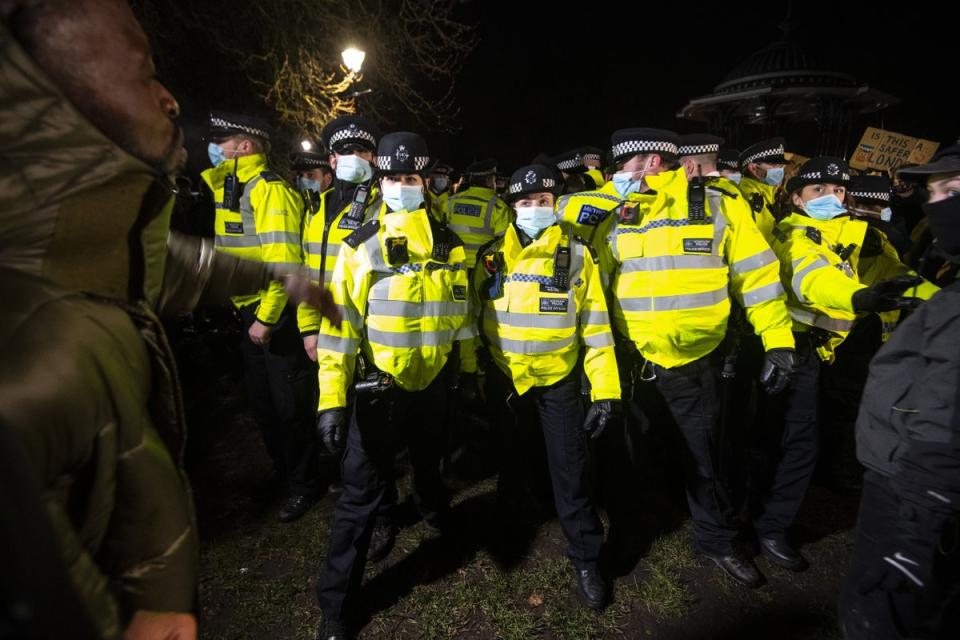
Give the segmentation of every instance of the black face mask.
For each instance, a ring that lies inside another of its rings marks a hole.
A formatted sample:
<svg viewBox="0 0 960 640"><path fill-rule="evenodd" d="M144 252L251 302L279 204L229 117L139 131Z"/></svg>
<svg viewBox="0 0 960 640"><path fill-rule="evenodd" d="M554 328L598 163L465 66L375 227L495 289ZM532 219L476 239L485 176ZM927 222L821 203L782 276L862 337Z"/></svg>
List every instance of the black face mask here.
<svg viewBox="0 0 960 640"><path fill-rule="evenodd" d="M921 206L927 218L929 227L939 249L953 262L960 263L960 196L955 196L935 203L927 203Z"/></svg>

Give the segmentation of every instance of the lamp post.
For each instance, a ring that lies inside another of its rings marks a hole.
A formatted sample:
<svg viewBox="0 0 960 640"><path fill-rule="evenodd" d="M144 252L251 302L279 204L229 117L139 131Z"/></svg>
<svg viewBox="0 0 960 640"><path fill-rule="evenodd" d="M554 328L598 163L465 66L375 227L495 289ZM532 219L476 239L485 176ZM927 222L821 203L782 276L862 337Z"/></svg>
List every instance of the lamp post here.
<svg viewBox="0 0 960 640"><path fill-rule="evenodd" d="M361 79L361 71L365 56L365 52L354 47L349 47L341 52L344 67L348 72L347 79L351 84ZM354 99L354 111L358 113L358 96L370 93L373 90L368 89L350 92L350 97Z"/></svg>

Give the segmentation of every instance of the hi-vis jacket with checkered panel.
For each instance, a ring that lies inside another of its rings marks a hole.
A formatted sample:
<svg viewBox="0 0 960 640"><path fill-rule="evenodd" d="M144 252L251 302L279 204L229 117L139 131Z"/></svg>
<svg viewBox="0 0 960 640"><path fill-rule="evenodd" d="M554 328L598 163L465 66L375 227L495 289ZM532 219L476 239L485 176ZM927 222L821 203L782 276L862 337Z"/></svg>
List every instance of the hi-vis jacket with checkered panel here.
<svg viewBox="0 0 960 640"><path fill-rule="evenodd" d="M473 186L450 196L446 199L442 221L463 240L466 254L466 265L469 270L476 264L477 250L495 237L503 235L514 218L513 210L492 189L479 186Z"/></svg>
<svg viewBox="0 0 960 640"><path fill-rule="evenodd" d="M582 241L574 239L565 225L556 224L546 229L538 239L523 248L514 225L510 225L503 236L481 250L473 276L473 293L478 297L481 310L481 329L495 365L512 379L520 395L535 386L548 386L565 378L576 366L582 345L585 349L583 366L592 387L591 400L619 399L621 394L609 316L596 262L592 253ZM503 263L502 295L491 300L489 283L494 276L486 266L489 258L500 255ZM570 258L567 286L558 286L554 274L558 248L567 248Z"/></svg>
<svg viewBox="0 0 960 640"><path fill-rule="evenodd" d="M575 236L585 239L598 255L600 259L601 277L605 287L608 283L607 278L614 268L609 261L609 253L603 250L607 235L612 225L616 209L625 202L615 189L612 180L596 190L564 195L557 201L556 210L558 219L569 226Z"/></svg>
<svg viewBox="0 0 960 640"><path fill-rule="evenodd" d="M201 177L213 193L216 208L215 223L215 245L217 250L243 258L269 264L283 272L296 272L302 265L301 242L301 225L303 213L303 203L296 191L278 176L268 171L266 156L261 153L226 161L202 172ZM267 289L252 295L232 297L232 301L238 308L259 302L256 318L267 325L277 322L287 302L286 294L280 282L272 282ZM226 178L235 171L243 189L237 210L230 210L224 202L224 186Z"/></svg>
<svg viewBox="0 0 960 640"><path fill-rule="evenodd" d="M789 294L788 306L796 331L806 331L815 328L826 332L827 340L817 348L818 355L824 362L833 362L837 348L851 331L857 318L852 306L852 294L874 283L902 275L916 275L902 263L882 232L868 226L867 222L844 216L823 222L795 212L780 222L773 231L773 248L780 260L782 281ZM899 311L880 313L885 340L899 319ZM915 290L908 291L907 295L927 299L940 289L925 281Z"/></svg>
<svg viewBox="0 0 960 640"><path fill-rule="evenodd" d="M362 212L357 211L357 216L351 216L352 200L337 211L327 211L333 200L333 189L327 190L321 196L318 210L310 219L303 236L303 250L304 260L311 282L319 283L322 275L325 286L331 282L339 253L345 239L365 222L378 217L384 206L377 188L372 184L367 197L368 203ZM297 310L297 323L301 335L314 334L318 332L321 324L321 317L318 310L311 305L301 304Z"/></svg>
<svg viewBox="0 0 960 640"><path fill-rule="evenodd" d="M774 215L774 208L776 201L776 194L779 187L770 185L744 174L738 186L744 199L750 208L755 222L767 243L772 245L773 239L773 229L776 225L776 219Z"/></svg>
<svg viewBox="0 0 960 640"><path fill-rule="evenodd" d="M352 384L358 350L380 370L392 376L400 389L407 391L423 390L432 382L444 367L454 341L476 336L477 331L468 297L468 281L463 244L456 236L433 221L424 209L387 213L365 224L344 241L329 288L344 318L338 329L325 318L321 324L317 347L320 396L318 410L347 406L347 386ZM448 255L442 257L434 254L435 238L450 249Z"/></svg>
<svg viewBox="0 0 960 640"><path fill-rule="evenodd" d="M677 367L711 354L725 337L732 296L740 303L756 333L761 337L765 350L795 347L779 273L779 262L762 236L742 198L710 188L706 189L705 216L702 220L690 219L688 203L688 183L683 168L645 177L651 192L632 195L627 205L637 207L635 221L626 223L615 217L605 246L614 269L612 280L614 299L613 315L616 329L632 340L643 357L665 368Z"/></svg>

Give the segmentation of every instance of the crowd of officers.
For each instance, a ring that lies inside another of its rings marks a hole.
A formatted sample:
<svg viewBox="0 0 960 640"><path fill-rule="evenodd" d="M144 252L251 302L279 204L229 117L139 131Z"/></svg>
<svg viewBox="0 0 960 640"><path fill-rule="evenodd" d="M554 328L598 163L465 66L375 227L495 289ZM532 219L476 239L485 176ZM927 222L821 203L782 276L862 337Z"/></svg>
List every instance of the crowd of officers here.
<svg viewBox="0 0 960 640"><path fill-rule="evenodd" d="M258 119L236 114L213 113L208 136L212 167L202 174L216 201L216 249L289 269L305 267L313 281L330 290L342 320L336 325L308 305L291 308L280 285L234 300L243 321L245 374L251 403L275 466L289 481L290 496L279 515L286 522L300 517L319 497L324 454L340 462L341 478L325 564L316 587L324 618L318 638L348 638L366 562L389 554L396 527L390 515L397 494L394 470L399 449L407 448L413 474L413 496L426 528L439 536L450 533L449 508L439 469L449 426L447 404L485 398L499 440L498 503L508 514L529 476L520 434L533 423L542 433L553 496L580 600L600 611L610 599L609 577L600 564L605 532L598 511L592 450L621 450L628 417L649 414L646 398L656 397L679 433L696 549L739 583L754 588L764 581L749 548L741 544L746 529L770 563L799 572L808 564L789 538L818 460L820 379L857 323L875 314L887 338L905 310L912 310L940 289L905 264L888 238L893 184L887 176L855 175L841 158L816 157L787 174L783 139L763 140L738 153L714 136L644 128L617 129L611 138L606 168L602 150L583 147L553 158L541 154L498 186L497 162L485 159L466 167L455 188L453 169L431 157L423 137L411 132L380 133L376 124L359 114L337 118L322 130L322 151L294 157L295 187L268 169L269 131ZM767 457L764 474L752 474L750 496L737 496L721 427L726 386L734 375L742 381L734 402L754 402ZM600 481L611 522L619 510L630 511L638 489ZM884 549L886 567L918 581L917 556L907 546ZM850 603L860 620L844 624L849 637L878 637L872 614ZM890 476L890 451L874 444L862 462L879 476ZM915 479L916 486L937 487L941 511L955 514L955 496L932 479ZM960 173L960 150L950 147L942 157ZM901 176L923 179L937 171L915 166Z"/></svg>

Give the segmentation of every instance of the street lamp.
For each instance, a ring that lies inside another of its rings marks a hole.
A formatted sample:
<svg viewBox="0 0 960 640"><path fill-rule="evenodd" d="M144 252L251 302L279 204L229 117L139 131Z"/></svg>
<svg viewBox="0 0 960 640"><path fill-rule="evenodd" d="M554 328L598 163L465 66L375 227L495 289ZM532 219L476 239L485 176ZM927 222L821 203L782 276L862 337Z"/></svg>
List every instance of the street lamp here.
<svg viewBox="0 0 960 640"><path fill-rule="evenodd" d="M354 47L351 47L344 50L341 54L344 66L349 70L351 74L359 74L365 57L365 52Z"/></svg>

